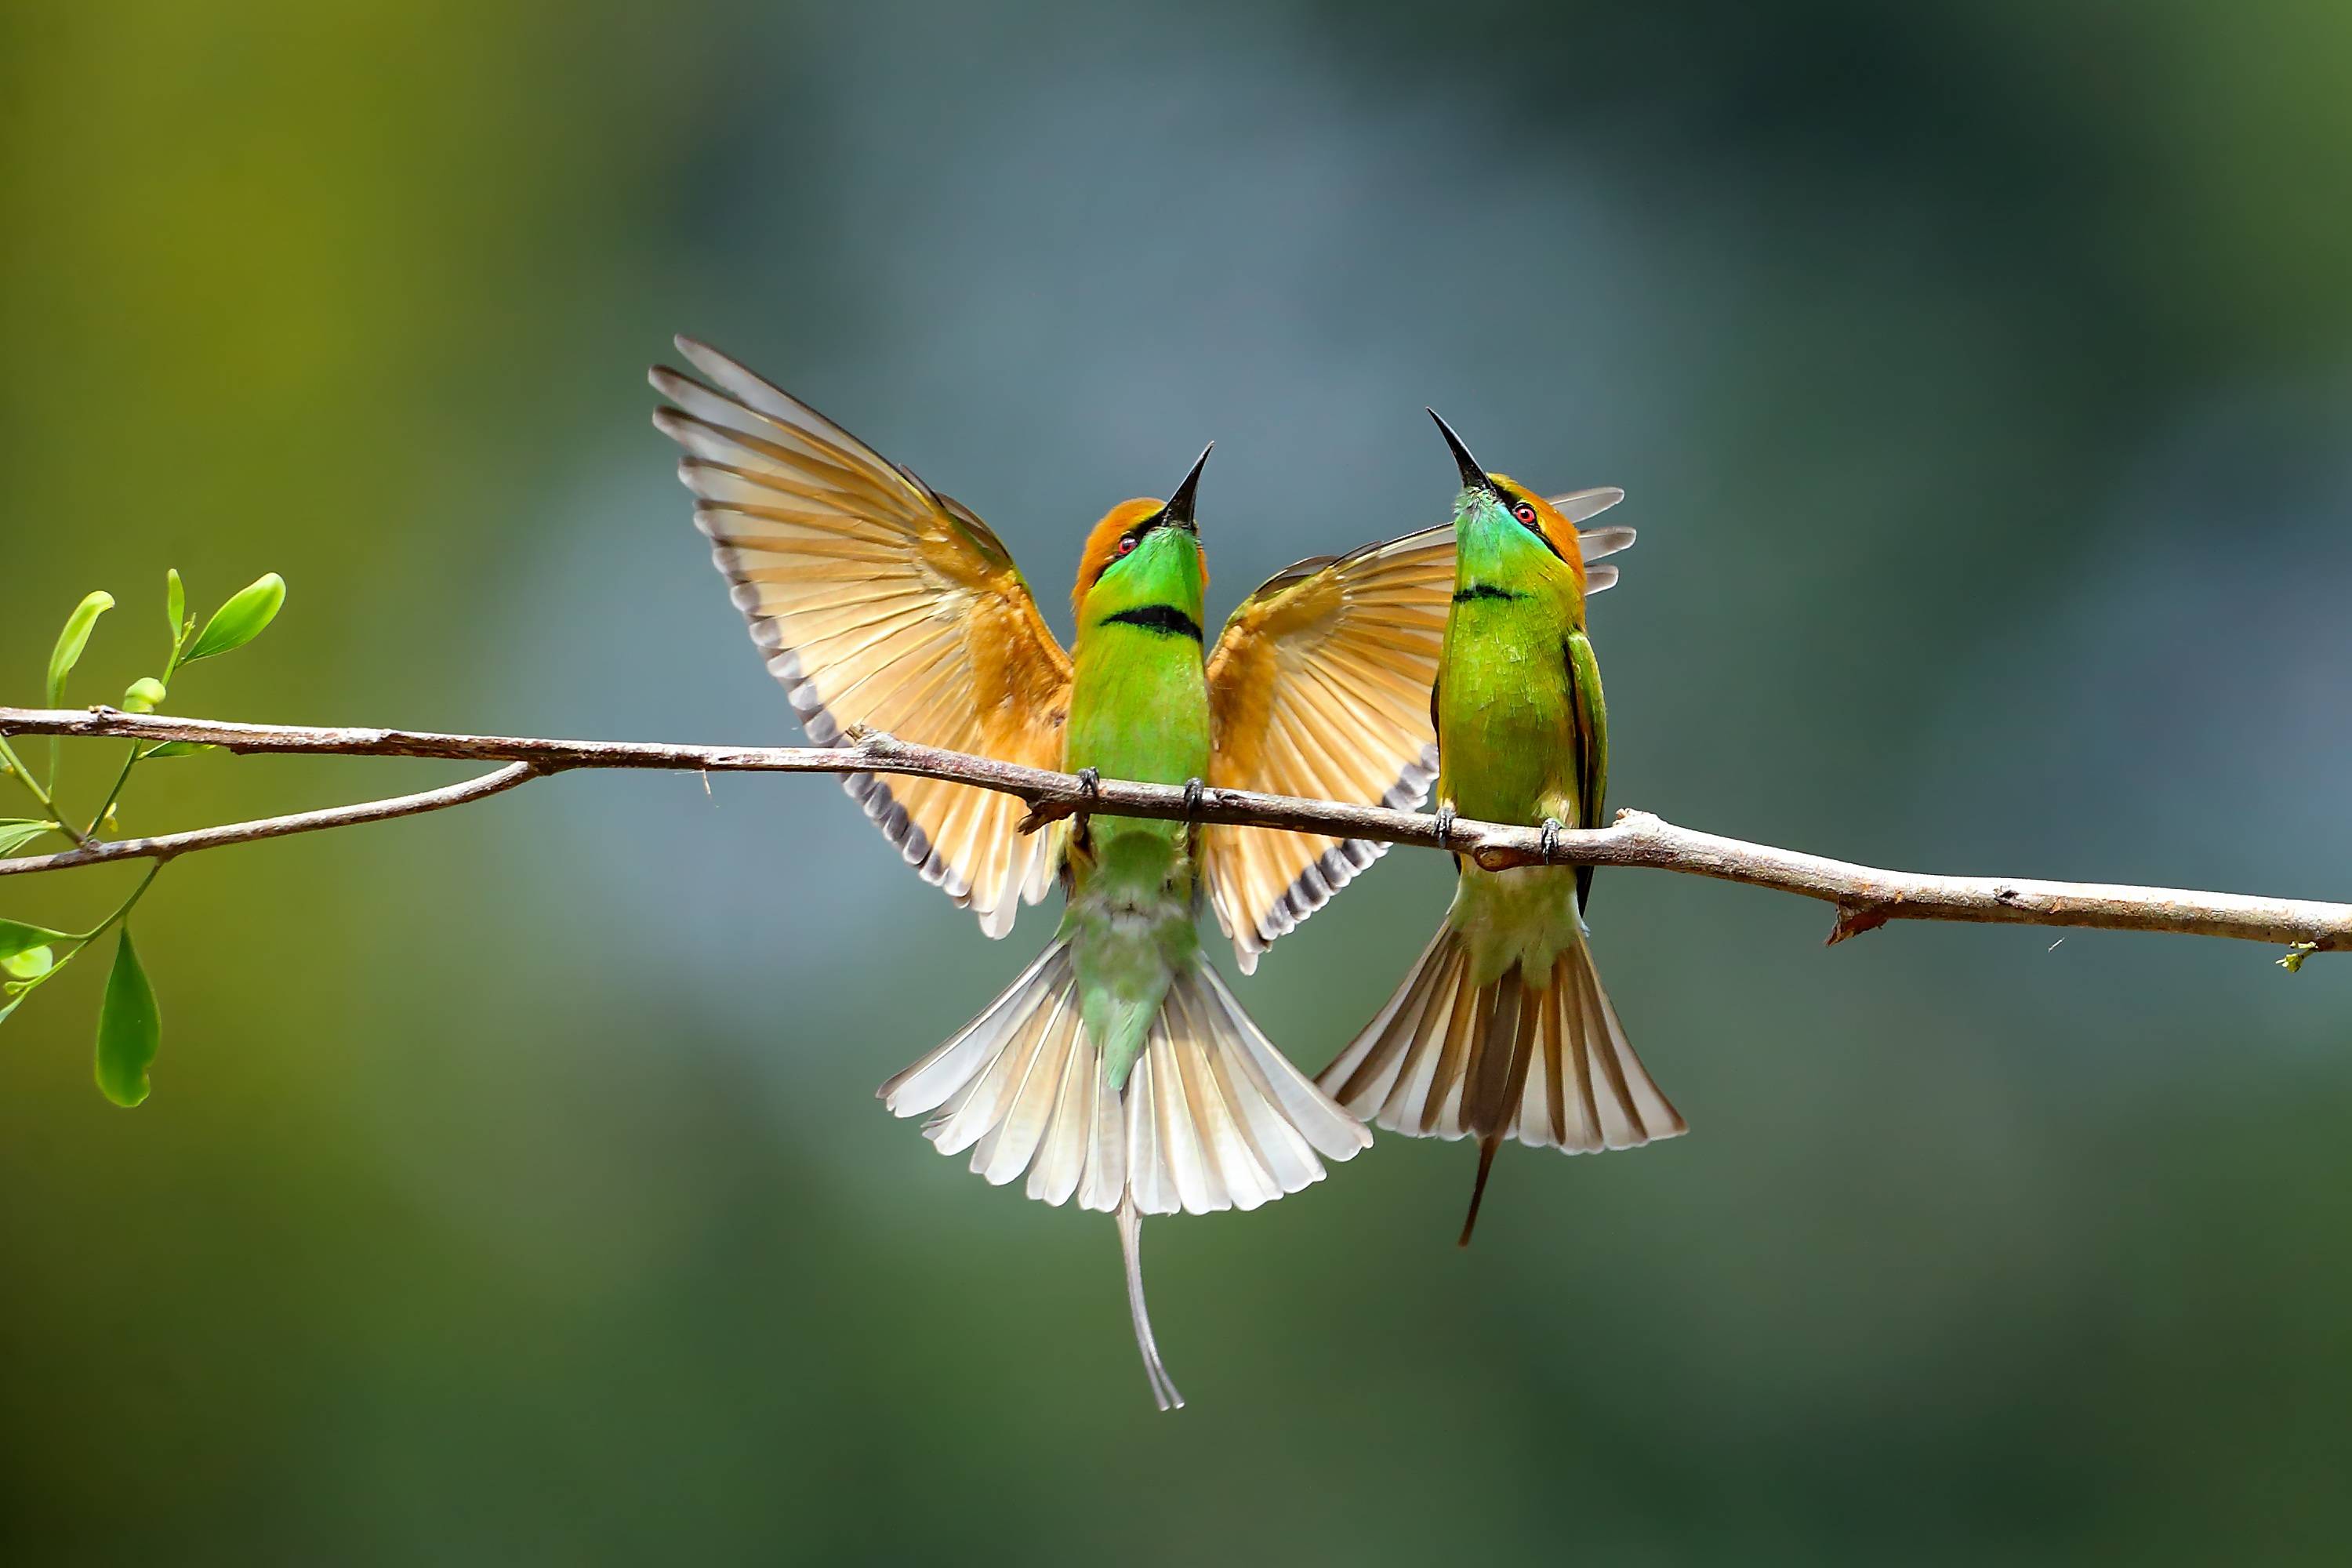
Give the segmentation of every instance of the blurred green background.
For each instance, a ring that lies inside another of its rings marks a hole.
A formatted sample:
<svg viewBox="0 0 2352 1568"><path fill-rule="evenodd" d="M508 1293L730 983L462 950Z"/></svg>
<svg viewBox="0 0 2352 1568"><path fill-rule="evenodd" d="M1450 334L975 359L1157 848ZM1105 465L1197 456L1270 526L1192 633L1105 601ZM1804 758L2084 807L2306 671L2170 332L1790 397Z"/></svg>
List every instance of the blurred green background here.
<svg viewBox="0 0 2352 1568"><path fill-rule="evenodd" d="M797 739L690 527L642 373L679 330L721 343L981 510L1026 562L1056 625L1080 528L1219 440L1202 500L1218 613L1281 563L1439 520L1453 473L1420 408L1441 407L1488 461L1546 487L1621 483L1643 540L1593 617L1613 714L1613 800L1727 833L1908 867L2351 896L2352 9L2283 0L2112 7L1991 1L1086 6L404 4L13 6L0 19L0 700L34 702L55 627L87 588L114 591L74 700L108 700L159 661L165 565L205 605L274 568L292 597L260 645L184 676L170 707L222 717L742 742ZM1323 1186L1255 1215L1156 1224L1149 1246L1160 1335L1192 1409L1153 1414L1124 1321L1111 1226L984 1186L877 1109L871 1087L959 1025L1045 940L1050 910L990 944L816 779L566 777L466 811L194 858L167 871L136 921L166 1029L149 1103L119 1111L89 1082L100 963L79 965L0 1028L0 1558L12 1563L1348 1562L2343 1562L2351 1528L2352 964L2186 939L1901 925L1826 952L1821 907L1682 877L1605 873L1593 909L1602 971L1690 1138L1605 1160L1506 1155L1473 1252L1454 1249L1470 1152L1388 1138ZM1243 997L1310 1069L1361 1023L1440 916L1444 867L1401 852L1271 955ZM457 775L436 764L212 758L136 780L126 821L150 830L395 792ZM132 870L8 881L0 913L65 925L110 908ZM116 750L79 746L66 787L91 798Z"/></svg>

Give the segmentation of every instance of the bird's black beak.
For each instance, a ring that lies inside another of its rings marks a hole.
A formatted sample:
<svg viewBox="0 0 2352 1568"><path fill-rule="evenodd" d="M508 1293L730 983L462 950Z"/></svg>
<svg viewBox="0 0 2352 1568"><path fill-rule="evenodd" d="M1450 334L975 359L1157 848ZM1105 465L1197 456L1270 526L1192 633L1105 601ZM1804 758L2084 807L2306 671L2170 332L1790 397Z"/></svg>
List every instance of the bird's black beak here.
<svg viewBox="0 0 2352 1568"><path fill-rule="evenodd" d="M1456 462L1465 489L1481 489L1499 496L1501 492L1493 481L1482 468L1454 429L1433 409L1425 409L1437 426Z"/></svg>
<svg viewBox="0 0 2352 1568"><path fill-rule="evenodd" d="M1199 480L1213 446L1213 442L1205 447L1157 519L1157 524L1175 526L1196 534L1198 531L1194 514L1195 496Z"/></svg>

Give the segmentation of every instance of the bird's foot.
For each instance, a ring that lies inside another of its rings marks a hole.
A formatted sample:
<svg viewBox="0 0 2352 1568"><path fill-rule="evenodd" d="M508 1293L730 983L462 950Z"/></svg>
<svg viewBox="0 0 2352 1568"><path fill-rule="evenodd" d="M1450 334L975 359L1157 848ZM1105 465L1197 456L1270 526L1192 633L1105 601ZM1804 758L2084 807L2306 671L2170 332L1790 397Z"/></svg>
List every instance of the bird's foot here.
<svg viewBox="0 0 2352 1568"><path fill-rule="evenodd" d="M1082 847L1090 843L1090 816L1085 806L1100 800L1100 775L1098 768L1088 766L1076 771L1076 776L1081 792L1082 803L1078 810L1073 815L1072 834L1075 841Z"/></svg>
<svg viewBox="0 0 2352 1568"><path fill-rule="evenodd" d="M1183 787L1184 821L1195 822L1205 794L1206 785L1202 778L1196 776L1186 779Z"/></svg>
<svg viewBox="0 0 2352 1568"><path fill-rule="evenodd" d="M1022 795L1030 808L1016 826L1016 832L1026 835L1037 832L1055 823L1068 821L1074 839L1081 845L1086 843L1090 806L1100 800L1100 774L1097 768L1089 766L1075 772L1077 798L1074 801L1057 795Z"/></svg>
<svg viewBox="0 0 2352 1568"><path fill-rule="evenodd" d="M1456 816L1455 809L1451 805L1440 804L1434 814L1434 823L1437 847L1443 849L1447 848Z"/></svg>
<svg viewBox="0 0 2352 1568"><path fill-rule="evenodd" d="M1556 852L1558 836L1565 826L1557 817L1546 817L1540 826L1539 851L1542 864L1548 866L1553 864Z"/></svg>

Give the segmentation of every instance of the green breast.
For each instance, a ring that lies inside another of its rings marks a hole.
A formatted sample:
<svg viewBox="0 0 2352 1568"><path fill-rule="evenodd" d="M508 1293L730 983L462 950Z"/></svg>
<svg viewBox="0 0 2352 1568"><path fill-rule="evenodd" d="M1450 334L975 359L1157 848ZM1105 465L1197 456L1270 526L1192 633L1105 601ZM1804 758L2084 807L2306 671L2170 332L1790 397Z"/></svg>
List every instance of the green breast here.
<svg viewBox="0 0 2352 1568"><path fill-rule="evenodd" d="M1468 590L1456 597L1449 616L1436 702L1441 753L1438 797L1468 818L1533 824L1573 796L1573 720L1563 641L1568 629L1557 600L1550 594Z"/></svg>
<svg viewBox="0 0 2352 1568"><path fill-rule="evenodd" d="M1066 768L1074 771L1093 766L1105 777L1171 784L1207 775L1211 745L1210 717L1201 642L1183 631L1128 619L1087 627L1076 665L1066 738ZM1185 824L1097 816L1089 826L1101 859L1128 859L1113 848L1129 838L1158 842L1163 858L1182 845Z"/></svg>

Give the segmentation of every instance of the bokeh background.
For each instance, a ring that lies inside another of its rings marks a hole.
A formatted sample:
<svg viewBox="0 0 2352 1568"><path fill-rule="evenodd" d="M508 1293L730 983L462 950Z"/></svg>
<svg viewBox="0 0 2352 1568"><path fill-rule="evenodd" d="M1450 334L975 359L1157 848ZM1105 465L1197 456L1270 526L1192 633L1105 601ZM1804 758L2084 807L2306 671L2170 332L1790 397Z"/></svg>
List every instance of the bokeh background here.
<svg viewBox="0 0 2352 1568"><path fill-rule="evenodd" d="M205 606L268 569L292 597L260 644L184 677L171 708L225 717L738 742L797 737L692 532L642 373L680 330L720 342L980 510L1028 563L1057 626L1079 530L1113 500L1169 486L1205 439L1213 613L1284 562L1440 519L1452 471L1419 409L1443 408L1488 461L1547 487L1622 483L1643 539L1593 617L1612 706L1613 800L1731 834L1901 866L2351 896L2352 9L2278 0L2108 7L1978 0L1096 6L403 4L14 6L0 20L0 700L34 702L55 627L87 588L115 592L74 697L107 700L159 661L167 564ZM169 869L135 921L165 1018L152 1100L116 1110L89 1084L99 962L44 990L0 1034L0 1556L13 1563L1389 1562L2343 1562L2352 1462L2352 964L2186 939L1902 926L1827 951L1821 907L1664 874L1604 873L1593 909L1603 973L1691 1137L1605 1160L1506 1155L1474 1251L1454 1248L1469 1151L1388 1138L1323 1186L1255 1215L1155 1224L1148 1238L1158 1325L1191 1410L1156 1416L1129 1341L1110 1225L986 1187L878 1110L871 1088L958 1025L1046 938L1050 910L997 945L908 873L825 780L571 776L461 812L194 858ZM1441 913L1444 867L1402 852L1273 952L1244 998L1310 1068L1365 1018ZM133 783L128 824L152 830L400 791L457 775L436 764L213 759L156 765ZM9 881L0 912L64 926L110 908L134 871ZM87 802L116 752L77 747L66 785Z"/></svg>

